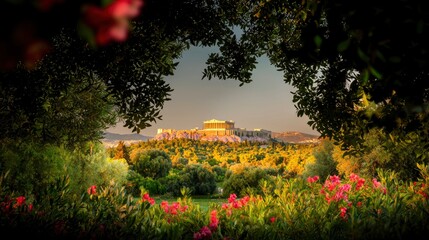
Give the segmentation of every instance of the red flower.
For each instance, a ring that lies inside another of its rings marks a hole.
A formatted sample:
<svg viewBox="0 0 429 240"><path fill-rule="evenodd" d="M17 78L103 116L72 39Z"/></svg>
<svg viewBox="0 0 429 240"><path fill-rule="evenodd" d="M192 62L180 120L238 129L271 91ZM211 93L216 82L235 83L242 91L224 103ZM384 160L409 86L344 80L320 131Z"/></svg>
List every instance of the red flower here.
<svg viewBox="0 0 429 240"><path fill-rule="evenodd" d="M89 195L95 195L96 193L96 187L97 189L96 185L91 185L93 186L89 187L87 191Z"/></svg>
<svg viewBox="0 0 429 240"><path fill-rule="evenodd" d="M215 210L213 210L210 215L211 216L210 218L210 222L209 226L212 231L215 231L217 228L219 223L219 219L217 217L217 211Z"/></svg>
<svg viewBox="0 0 429 240"><path fill-rule="evenodd" d="M343 219L347 219L347 214L346 216L347 212L347 208L345 207L341 207L340 210L340 217Z"/></svg>
<svg viewBox="0 0 429 240"><path fill-rule="evenodd" d="M235 201L237 197L236 194L230 194L230 197L228 198L228 202L231 203Z"/></svg>
<svg viewBox="0 0 429 240"><path fill-rule="evenodd" d="M314 176L312 177L308 177L307 180L308 183L313 183L319 180L319 176Z"/></svg>
<svg viewBox="0 0 429 240"><path fill-rule="evenodd" d="M16 204L13 206L16 208L25 204L25 198L24 196L20 196L16 198Z"/></svg>
<svg viewBox="0 0 429 240"><path fill-rule="evenodd" d="M29 204L28 206L28 210L30 213L33 209L33 204Z"/></svg>
<svg viewBox="0 0 429 240"><path fill-rule="evenodd" d="M148 193L145 193L142 198L143 203L144 202L146 201L148 202L152 205L156 204L155 203L155 200L154 199L150 197Z"/></svg>
<svg viewBox="0 0 429 240"><path fill-rule="evenodd" d="M270 220L271 223L274 223L276 221L276 217L271 217Z"/></svg>
<svg viewBox="0 0 429 240"><path fill-rule="evenodd" d="M170 205L169 205L167 201L163 201L161 202L161 206L166 214L176 215L180 212L185 212L188 208L188 206L187 205L181 206L179 202L175 202Z"/></svg>

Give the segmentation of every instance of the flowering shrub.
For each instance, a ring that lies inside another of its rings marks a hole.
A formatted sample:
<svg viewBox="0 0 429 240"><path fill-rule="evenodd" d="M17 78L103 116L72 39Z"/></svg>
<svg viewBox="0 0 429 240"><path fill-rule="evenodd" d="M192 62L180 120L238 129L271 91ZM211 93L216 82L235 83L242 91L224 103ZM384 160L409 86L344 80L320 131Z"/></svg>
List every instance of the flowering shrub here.
<svg viewBox="0 0 429 240"><path fill-rule="evenodd" d="M79 199L67 195L66 186L53 186L45 196L15 196L10 192L6 192L0 189L0 231L5 234L12 233L19 237L24 233L31 233L33 237L64 238L121 239L235 239L407 239L421 239L429 233L429 210L428 187L429 177L425 166L422 170L422 179L407 183L395 180L393 173L381 173L378 179L365 179L355 174L350 174L349 178L343 179L338 176L328 176L323 183L316 175L305 180L299 179L285 179L278 178L274 192L267 192L262 195L252 195L238 198L236 194L231 194L223 204L212 204L207 211L194 204L190 198L185 197L173 202L161 201L158 205L149 193L143 192L141 199L136 200L125 193L123 187L113 185L105 187L90 186L85 194Z"/></svg>

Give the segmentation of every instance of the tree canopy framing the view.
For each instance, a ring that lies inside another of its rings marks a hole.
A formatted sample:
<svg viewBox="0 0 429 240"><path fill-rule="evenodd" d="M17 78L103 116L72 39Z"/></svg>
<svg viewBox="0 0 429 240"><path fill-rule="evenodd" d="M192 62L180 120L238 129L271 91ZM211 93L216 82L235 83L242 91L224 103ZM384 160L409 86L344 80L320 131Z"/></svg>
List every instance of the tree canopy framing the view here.
<svg viewBox="0 0 429 240"><path fill-rule="evenodd" d="M125 121L125 126L137 132L160 119L164 101L170 100L171 87L164 81L164 76L173 75L182 52L193 46L219 46L219 52L209 55L203 78L235 79L244 84L251 81L258 57L266 55L277 69L283 72L285 82L296 88L293 100L299 116L307 115L310 120L308 124L323 135L344 142L346 147L359 143L368 130L375 127L384 129L388 133L394 131L405 133L418 131L427 135L428 109L428 26L428 10L419 2L397 0L389 2L389 7L377 2L366 4L356 1L295 1L273 0L250 1L244 0L194 0L182 1L160 0L146 0L142 8L140 15L131 22L131 32L126 41L95 47L80 37L76 28L68 24L52 33L53 50L33 69L18 68L12 71L3 71L0 87L4 94L1 98L2 107L0 113L2 123L10 122L10 109L21 99L26 99L31 107L22 108L21 124L16 127L33 129L40 124L38 116L46 111L47 96L58 97L73 85L72 73L78 71L86 72L103 82L108 105L113 107ZM32 95L21 85L36 80L41 83L32 85ZM7 134L10 125L2 125L2 136L11 137L13 133ZM240 29L242 33L238 37L232 29ZM21 81L13 81L19 73ZM55 90L48 95L46 88ZM87 1L94 4L98 1Z"/></svg>

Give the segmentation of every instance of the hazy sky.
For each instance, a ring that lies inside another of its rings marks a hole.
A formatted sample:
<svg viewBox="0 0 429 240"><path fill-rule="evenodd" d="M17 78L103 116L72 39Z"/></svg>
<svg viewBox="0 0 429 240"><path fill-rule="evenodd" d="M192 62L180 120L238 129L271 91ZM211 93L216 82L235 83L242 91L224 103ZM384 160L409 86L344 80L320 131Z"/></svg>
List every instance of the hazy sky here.
<svg viewBox="0 0 429 240"><path fill-rule="evenodd" d="M253 82L239 86L240 82L232 80L207 79L201 80L206 59L213 49L195 47L183 54L174 76L165 79L174 90L171 94L171 101L166 101L161 112L163 120L158 121L148 128L141 131L141 135L154 136L158 128L189 129L197 127L202 129L203 121L213 119L235 121L235 127L251 129L258 128L270 130L274 132L297 131L318 135L319 133L307 125L308 117L297 117L291 93L294 89L283 81L282 74L269 64L268 58L259 58L257 67L253 74ZM106 130L115 133L132 133L130 129L122 127L123 123L119 123L116 127Z"/></svg>

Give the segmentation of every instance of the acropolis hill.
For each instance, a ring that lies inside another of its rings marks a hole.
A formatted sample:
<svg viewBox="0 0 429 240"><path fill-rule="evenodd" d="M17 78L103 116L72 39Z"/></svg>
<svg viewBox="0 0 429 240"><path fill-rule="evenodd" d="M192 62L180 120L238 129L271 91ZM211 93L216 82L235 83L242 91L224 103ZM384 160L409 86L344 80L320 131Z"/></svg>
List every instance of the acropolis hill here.
<svg viewBox="0 0 429 240"><path fill-rule="evenodd" d="M187 130L163 129L158 129L157 134L153 139L160 140L166 139L170 140L178 138L185 138L197 140L216 141L231 142L252 141L265 142L271 139L271 131L262 129L247 130L244 128L235 128L235 123L231 120L229 121L212 119L203 122L203 129L196 128Z"/></svg>

